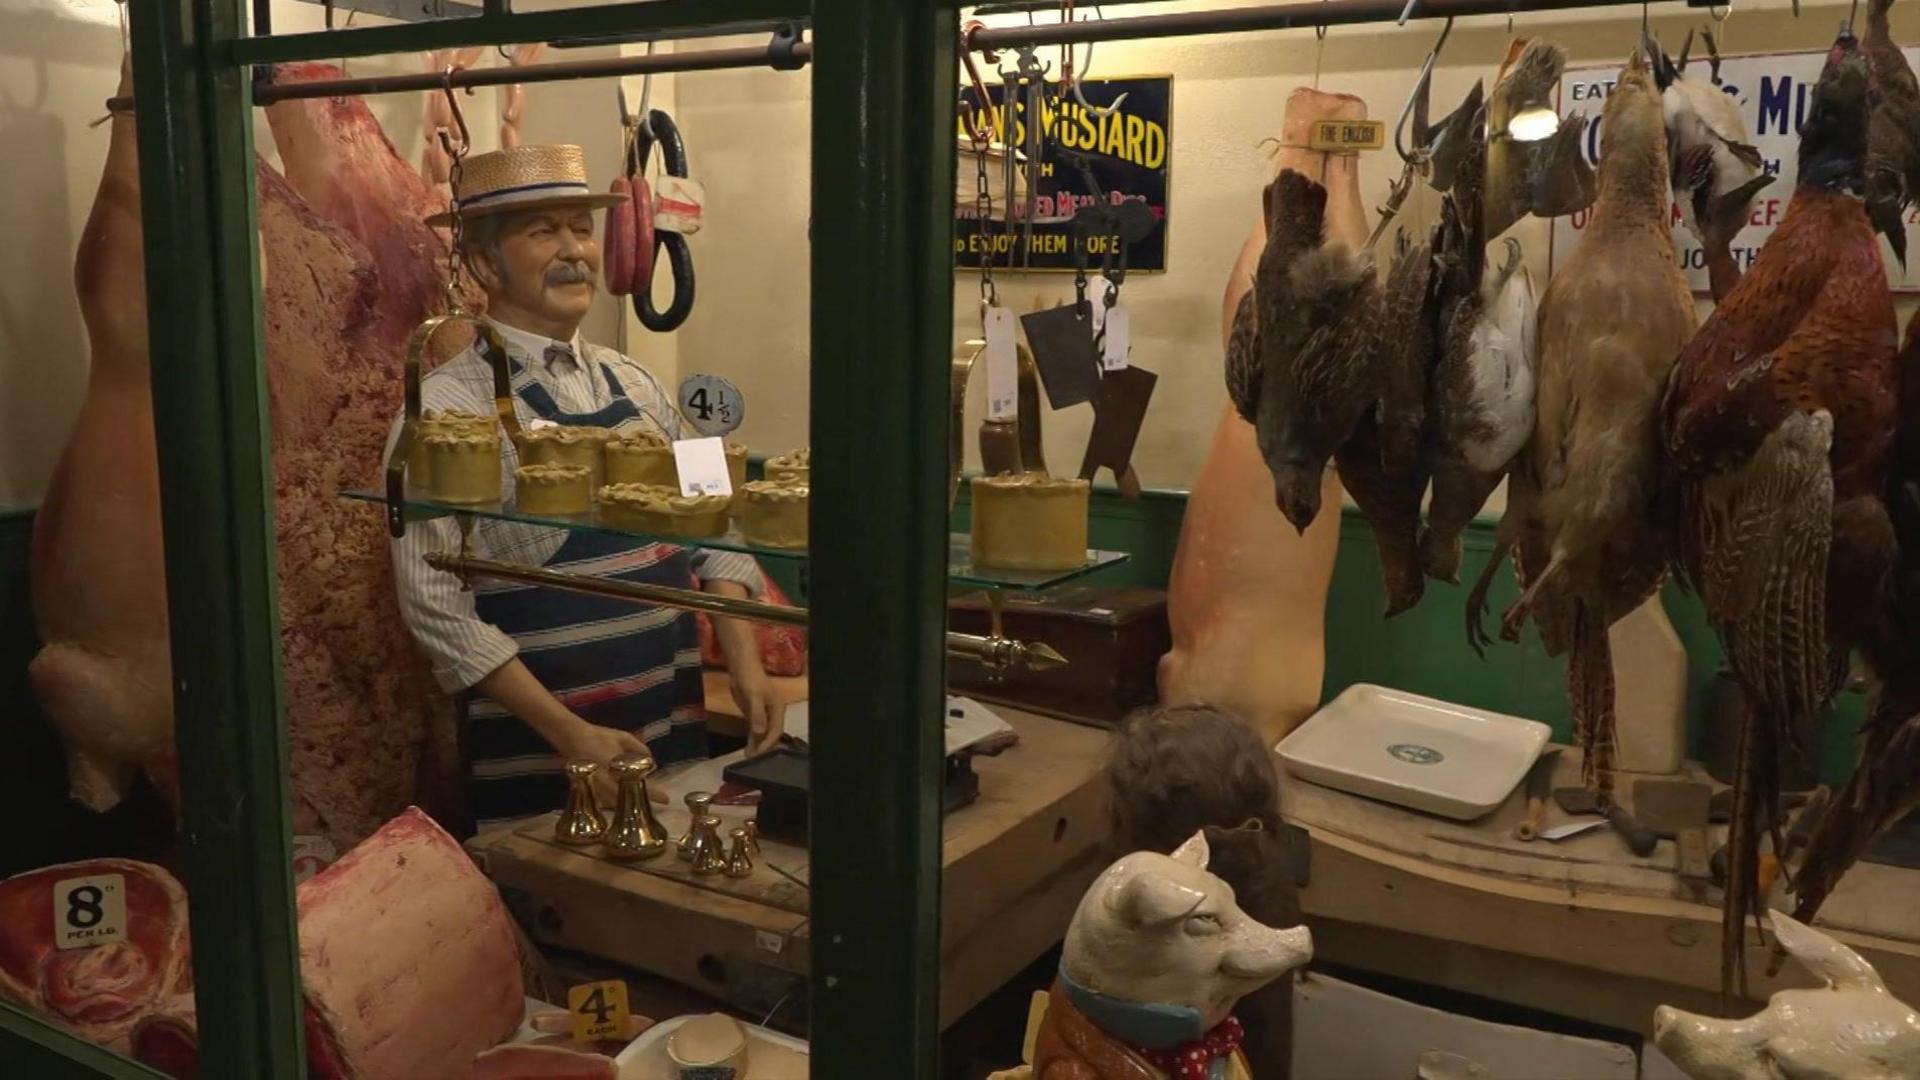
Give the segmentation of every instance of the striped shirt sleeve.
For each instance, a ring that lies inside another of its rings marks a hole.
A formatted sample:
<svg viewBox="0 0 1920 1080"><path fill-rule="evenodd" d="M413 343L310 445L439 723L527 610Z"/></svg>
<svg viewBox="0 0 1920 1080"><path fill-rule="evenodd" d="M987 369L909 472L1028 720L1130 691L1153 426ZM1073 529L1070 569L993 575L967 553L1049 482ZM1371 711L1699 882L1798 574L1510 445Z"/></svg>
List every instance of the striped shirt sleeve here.
<svg viewBox="0 0 1920 1080"><path fill-rule="evenodd" d="M458 575L428 566L424 557L431 552L457 552L460 548L459 526L451 517L409 522L405 535L392 541L391 552L401 616L430 662L433 673L442 690L452 693L470 688L519 653L512 638L478 617L472 592L464 587ZM443 410L457 408L484 414L492 410L492 403L459 378L458 359L438 378L424 380L423 407ZM402 418L396 417L390 434L389 447L398 436ZM476 535L475 550L482 548Z"/></svg>

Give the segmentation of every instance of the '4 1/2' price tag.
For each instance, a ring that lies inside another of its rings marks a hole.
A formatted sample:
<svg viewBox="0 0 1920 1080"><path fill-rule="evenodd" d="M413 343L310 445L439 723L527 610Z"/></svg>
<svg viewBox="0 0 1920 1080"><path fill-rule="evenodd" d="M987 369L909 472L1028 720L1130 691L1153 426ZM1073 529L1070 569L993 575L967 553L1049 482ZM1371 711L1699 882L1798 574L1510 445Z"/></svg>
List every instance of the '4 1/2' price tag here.
<svg viewBox="0 0 1920 1080"><path fill-rule="evenodd" d="M606 980L572 986L568 992L568 1009L572 1019L572 1037L577 1042L590 1042L603 1039L623 1039L629 1028L630 1011L627 986L623 980Z"/></svg>
<svg viewBox="0 0 1920 1080"><path fill-rule="evenodd" d="M63 879L53 886L54 941L58 949L84 948L125 940L126 908L124 875L116 873Z"/></svg>
<svg viewBox="0 0 1920 1080"><path fill-rule="evenodd" d="M678 389L678 406L680 411L700 434L710 436L723 436L736 430L744 420L746 413L744 397L731 381L717 375L695 374L684 379Z"/></svg>

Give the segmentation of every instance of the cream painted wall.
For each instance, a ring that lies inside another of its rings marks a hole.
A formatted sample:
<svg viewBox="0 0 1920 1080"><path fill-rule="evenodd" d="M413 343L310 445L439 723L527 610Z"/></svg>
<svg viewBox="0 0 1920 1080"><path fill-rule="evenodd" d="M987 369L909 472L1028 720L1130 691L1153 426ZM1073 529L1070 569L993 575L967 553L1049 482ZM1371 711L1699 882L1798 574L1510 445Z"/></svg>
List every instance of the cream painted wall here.
<svg viewBox="0 0 1920 1080"><path fill-rule="evenodd" d="M1102 44L1092 61L1094 75L1170 73L1174 76L1174 145L1168 273L1130 276L1125 293L1133 312L1136 361L1161 376L1135 459L1149 486L1185 487L1198 469L1224 401L1218 319L1224 279L1258 210L1260 189L1270 174L1263 140L1275 135L1287 93L1318 78L1321 88L1359 94L1376 117L1393 122L1439 26L1417 22L1402 30L1390 25L1334 29L1320 48L1311 30ZM714 223L695 240L704 284L700 304L682 336L683 367L723 370L740 381L750 401L742 437L757 451L776 452L807 440L807 79L764 71L689 74L680 84L680 113L699 154ZM1846 11L1843 4L1804 3L1797 22L1785 0L1744 1L1721 33L1727 52L1823 48ZM1519 17L1513 31L1548 37L1568 49L1572 64L1619 60L1638 42L1640 8ZM1510 38L1505 18L1459 20L1435 78L1435 112L1449 110L1479 77L1491 80ZM1045 416L1047 454L1055 469L1078 466L1092 417L1086 405ZM1071 279L1064 275L1013 275L999 274L1002 299L1019 312L1071 298ZM1687 28L1709 25L1707 12L1667 3L1653 5L1653 27L1675 51ZM955 277L955 342L979 334L977 275ZM1363 165L1363 198L1377 207L1399 169L1391 150L1369 155ZM1516 227L1543 288L1548 228L1539 221ZM1905 4L1894 11L1897 36L1920 41L1920 12ZM1167 3L1108 8L1114 17L1219 5ZM983 387L969 393L969 423L983 410Z"/></svg>
<svg viewBox="0 0 1920 1080"><path fill-rule="evenodd" d="M91 205L107 147L108 129L89 127L117 86L121 55L120 8L111 0L0 0L0 139L9 148L0 211L0 509L37 504L84 394L88 364L86 337L72 286L72 257ZM611 81L530 85L522 130L523 141L570 141L585 145L594 183L609 183L620 155L620 136ZM410 94L369 98L369 103L403 156L417 163L422 147L422 97ZM485 88L461 99L477 151L498 147L498 91ZM624 305L607 296L599 302L584 331L594 341L618 345L630 320ZM324 11L316 5L276 0L276 31L322 29ZM422 67L417 54L352 60L353 74L413 73ZM631 337L638 352L669 381L674 370L672 339L645 343L636 322ZM654 103L672 107L672 78L656 80ZM256 125L256 146L271 159L277 156L263 120ZM595 50L568 50L559 59L587 59Z"/></svg>

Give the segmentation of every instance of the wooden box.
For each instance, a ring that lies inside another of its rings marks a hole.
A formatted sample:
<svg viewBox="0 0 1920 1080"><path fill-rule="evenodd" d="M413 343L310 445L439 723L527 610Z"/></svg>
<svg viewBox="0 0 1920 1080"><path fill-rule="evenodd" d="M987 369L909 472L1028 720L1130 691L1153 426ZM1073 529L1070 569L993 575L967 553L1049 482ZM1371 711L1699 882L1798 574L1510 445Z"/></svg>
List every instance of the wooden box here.
<svg viewBox="0 0 1920 1080"><path fill-rule="evenodd" d="M1021 640L1046 642L1068 659L1067 665L1042 672L1019 672L993 682L975 661L949 657L949 684L952 689L982 700L1012 704L1048 715L1084 723L1111 725L1134 709L1157 701L1156 673L1159 660L1171 647L1165 591L1129 586L1067 586L1034 596L1010 594L1005 598L1003 629L1007 636ZM970 593L950 602L950 627L957 632L988 634L990 623L986 593Z"/></svg>

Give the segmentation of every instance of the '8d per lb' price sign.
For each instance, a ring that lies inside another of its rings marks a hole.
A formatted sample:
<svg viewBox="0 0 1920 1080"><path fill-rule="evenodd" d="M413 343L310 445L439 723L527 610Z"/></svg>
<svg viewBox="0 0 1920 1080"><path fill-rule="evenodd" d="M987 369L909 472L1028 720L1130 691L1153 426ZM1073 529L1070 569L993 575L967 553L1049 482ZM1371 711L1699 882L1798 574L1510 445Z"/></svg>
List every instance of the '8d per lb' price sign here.
<svg viewBox="0 0 1920 1080"><path fill-rule="evenodd" d="M1721 68L1722 90L1736 103L1751 143L1757 148L1774 182L1759 192L1753 202L1748 222L1731 243L1731 255L1744 272L1784 216L1797 180L1799 132L1808 115L1826 51L1725 56ZM1621 66L1617 64L1565 70L1560 84L1558 106L1563 117L1579 110L1589 118L1583 150L1589 162L1599 162L1600 114ZM1710 291L1705 259L1697 238L1684 227L1677 204L1671 212L1676 257L1692 289L1700 295ZM1550 266L1556 267L1571 255L1591 217L1591 210L1553 220ZM1883 243L1883 259L1894 292L1920 292L1920 259L1912 259L1904 272ZM1708 67L1697 55L1684 73L1691 79L1710 86ZM1908 252L1920 249L1916 215L1908 214ZM1920 48L1903 49L1910 64L1920 64Z"/></svg>
<svg viewBox="0 0 1920 1080"><path fill-rule="evenodd" d="M54 943L59 950L96 946L124 940L126 931L126 901L124 876L119 873L63 879L55 884L52 891Z"/></svg>

